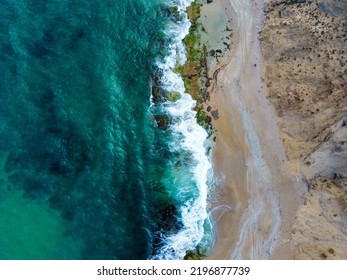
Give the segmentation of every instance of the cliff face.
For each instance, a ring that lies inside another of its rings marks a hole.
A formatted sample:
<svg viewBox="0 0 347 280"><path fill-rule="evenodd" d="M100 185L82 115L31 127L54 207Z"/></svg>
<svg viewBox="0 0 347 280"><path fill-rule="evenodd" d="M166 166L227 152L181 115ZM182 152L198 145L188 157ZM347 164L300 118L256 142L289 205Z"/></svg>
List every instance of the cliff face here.
<svg viewBox="0 0 347 280"><path fill-rule="evenodd" d="M266 1L264 26L260 32L266 74L265 78L268 98L278 113L281 136L289 163L287 169L296 174L301 174L307 185L306 203L299 208L293 229L292 240L294 258L313 259L347 259L347 115L347 25L346 21L347 9L347 2L342 0L274 1Z"/></svg>

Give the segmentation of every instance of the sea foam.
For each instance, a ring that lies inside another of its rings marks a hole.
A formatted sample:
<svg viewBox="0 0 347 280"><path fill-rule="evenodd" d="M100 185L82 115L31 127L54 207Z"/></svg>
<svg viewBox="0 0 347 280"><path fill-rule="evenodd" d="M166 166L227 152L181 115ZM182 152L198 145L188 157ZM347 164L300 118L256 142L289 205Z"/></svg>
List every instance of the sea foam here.
<svg viewBox="0 0 347 280"><path fill-rule="evenodd" d="M176 6L181 16L179 21L172 22L168 29L168 35L171 39L169 46L169 53L163 61L158 61L157 65L161 72L161 84L164 90L178 92L181 94L181 98L175 102L167 101L162 104L162 110L171 117L173 121L169 128L172 134L173 139L169 146L171 152L178 153L185 153L190 155L189 170L193 175L191 179L196 190L191 190L199 194L187 199L180 208L182 228L177 233L164 237L163 244L158 254L152 257L155 259L182 259L188 250L194 250L204 237L204 225L207 218L207 213L206 208L207 204L208 184L212 175L212 167L206 151L209 145L208 135L205 129L198 125L196 117L196 112L192 109L196 106L196 102L189 94L185 93L185 87L181 76L173 71L177 63L184 64L186 60L185 47L182 41L189 31L190 26L190 22L185 12L187 7L191 4L192 0L171 0L169 6ZM187 182L187 186L181 183L180 187L182 193L186 193L192 186L191 182Z"/></svg>

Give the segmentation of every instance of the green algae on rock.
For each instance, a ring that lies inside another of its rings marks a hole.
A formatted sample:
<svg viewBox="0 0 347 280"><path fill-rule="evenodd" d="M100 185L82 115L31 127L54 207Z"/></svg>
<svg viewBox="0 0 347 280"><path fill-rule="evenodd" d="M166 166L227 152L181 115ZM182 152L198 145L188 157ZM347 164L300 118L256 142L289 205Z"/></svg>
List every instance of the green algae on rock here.
<svg viewBox="0 0 347 280"><path fill-rule="evenodd" d="M177 65L174 71L182 75L186 91L188 92L197 103L195 110L197 111L197 122L211 134L213 130L211 123L211 117L207 116L204 107L204 103L209 99L209 95L207 89L209 82L207 62L206 56L207 58L208 53L206 45L202 44L200 35L203 30L202 24L197 21L200 17L200 9L202 4L195 0L187 9L188 17L191 23L188 35L184 39L183 41L186 47L186 52L187 60L184 65Z"/></svg>

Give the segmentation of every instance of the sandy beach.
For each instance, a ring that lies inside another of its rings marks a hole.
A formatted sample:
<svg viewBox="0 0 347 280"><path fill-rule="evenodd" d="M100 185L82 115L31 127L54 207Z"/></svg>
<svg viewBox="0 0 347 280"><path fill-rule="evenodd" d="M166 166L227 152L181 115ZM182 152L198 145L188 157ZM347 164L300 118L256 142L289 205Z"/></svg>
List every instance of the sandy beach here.
<svg viewBox="0 0 347 280"><path fill-rule="evenodd" d="M209 213L216 230L214 247L209 255L209 259L346 259L347 237L347 160L347 109L346 105L347 73L345 46L346 38L346 19L347 3L328 0L317 0L306 2L267 0L215 0L201 7L202 41L208 51L209 98L205 105L205 109L214 127L216 141L213 150L214 185L209 202Z"/></svg>
<svg viewBox="0 0 347 280"><path fill-rule="evenodd" d="M287 162L283 145L280 140L276 114L266 98L261 50L258 38L258 30L262 24L263 4L261 0L214 0L213 3L203 6L202 11L202 18L208 18L209 13L218 14L222 17L233 31L232 46L219 61L210 61L209 76L213 78L208 105L218 112L218 118L213 120L213 125L216 130L216 142L213 153L214 171L217 196L211 202L211 215L216 224L216 242L213 250L209 256L210 259L285 259L291 256L289 241L294 216L302 196L299 192L300 186L300 180L286 172L286 166ZM208 30L208 25L213 23L205 22Z"/></svg>

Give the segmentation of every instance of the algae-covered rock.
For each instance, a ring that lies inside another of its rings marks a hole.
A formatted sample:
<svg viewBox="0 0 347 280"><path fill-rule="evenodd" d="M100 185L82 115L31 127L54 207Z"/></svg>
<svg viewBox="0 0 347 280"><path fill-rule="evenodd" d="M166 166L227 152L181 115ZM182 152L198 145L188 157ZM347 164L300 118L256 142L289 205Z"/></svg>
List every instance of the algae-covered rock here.
<svg viewBox="0 0 347 280"><path fill-rule="evenodd" d="M196 251L188 250L186 251L186 255L184 256L184 260L202 260L208 256L203 252L202 251L199 246L196 249Z"/></svg>
<svg viewBox="0 0 347 280"><path fill-rule="evenodd" d="M180 92L175 91L171 91L173 92L169 92L166 96L166 99L170 101L174 102L180 99L181 95Z"/></svg>
<svg viewBox="0 0 347 280"><path fill-rule="evenodd" d="M178 20L180 19L180 13L177 6L174 6L169 8L169 13L174 16L175 19Z"/></svg>
<svg viewBox="0 0 347 280"><path fill-rule="evenodd" d="M193 2L192 2L190 6L187 7L187 13L189 18L193 25L200 16L200 4L195 1Z"/></svg>

